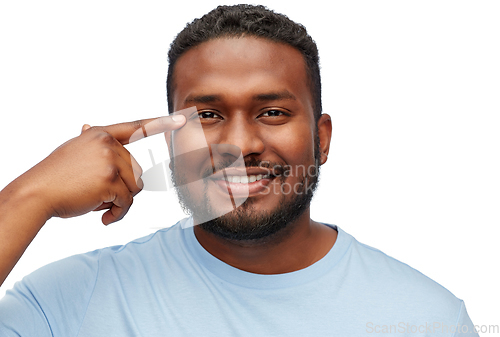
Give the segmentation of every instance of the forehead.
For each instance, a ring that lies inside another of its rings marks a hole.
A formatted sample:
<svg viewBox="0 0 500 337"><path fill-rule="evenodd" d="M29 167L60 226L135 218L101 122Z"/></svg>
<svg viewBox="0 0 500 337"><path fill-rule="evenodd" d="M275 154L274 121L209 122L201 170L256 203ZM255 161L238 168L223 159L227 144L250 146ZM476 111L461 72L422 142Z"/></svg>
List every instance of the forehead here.
<svg viewBox="0 0 500 337"><path fill-rule="evenodd" d="M224 97L241 99L243 101L247 97L266 92L288 91L308 106L311 106L311 96L308 84L305 61L301 53L292 46L262 38L249 36L239 37L219 38L205 42L189 50L179 58L175 66L173 80L173 97L174 109L178 110L186 107L184 103L187 97L191 95L220 95Z"/></svg>

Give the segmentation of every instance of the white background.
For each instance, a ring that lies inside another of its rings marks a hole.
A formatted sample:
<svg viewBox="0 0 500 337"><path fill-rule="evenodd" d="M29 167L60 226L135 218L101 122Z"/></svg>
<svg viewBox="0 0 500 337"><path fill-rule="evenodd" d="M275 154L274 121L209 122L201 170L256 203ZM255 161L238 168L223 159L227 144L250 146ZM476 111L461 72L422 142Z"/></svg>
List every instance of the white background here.
<svg viewBox="0 0 500 337"><path fill-rule="evenodd" d="M331 1L328 7L318 1L264 1L265 5L305 25L318 44L321 59L324 109L333 118L333 137L329 160L322 170L321 185L311 207L314 220L336 224L361 241L375 247L421 271L447 288L466 303L469 314L475 324L500 324L499 266L500 202L500 101L500 3L495 1L365 1ZM4 1L0 7L0 44L1 188L42 159L64 141L78 135L83 124L104 125L167 114L165 87L168 48L172 39L188 22L224 2L204 1L97 1L75 2L51 1ZM100 225L100 214L95 213L68 220L53 219L43 228L0 289L0 296L18 280L31 271L54 260L106 246L124 243L174 223L183 216L173 192L143 192L137 198L125 220L107 227ZM151 165L146 145L130 149L146 171Z"/></svg>

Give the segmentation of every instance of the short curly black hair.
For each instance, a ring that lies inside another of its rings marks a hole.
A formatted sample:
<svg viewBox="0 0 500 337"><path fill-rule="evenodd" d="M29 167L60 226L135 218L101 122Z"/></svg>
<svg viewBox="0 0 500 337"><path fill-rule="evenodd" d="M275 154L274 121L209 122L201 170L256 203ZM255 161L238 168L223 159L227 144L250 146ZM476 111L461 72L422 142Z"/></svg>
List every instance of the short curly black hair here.
<svg viewBox="0 0 500 337"><path fill-rule="evenodd" d="M171 44L168 55L169 65L166 86L169 113L173 113L172 93L174 89L173 84L173 74L175 65L178 59L191 48L210 40L222 37L237 37L248 35L269 39L273 41L287 44L299 50L304 58L309 81L308 85L311 91L313 102L313 109L316 122L322 113L321 94L321 86L318 49L315 42L308 34L305 27L292 21L285 15L276 13L263 6L245 5L241 4L232 6L220 6L190 23L180 32Z"/></svg>

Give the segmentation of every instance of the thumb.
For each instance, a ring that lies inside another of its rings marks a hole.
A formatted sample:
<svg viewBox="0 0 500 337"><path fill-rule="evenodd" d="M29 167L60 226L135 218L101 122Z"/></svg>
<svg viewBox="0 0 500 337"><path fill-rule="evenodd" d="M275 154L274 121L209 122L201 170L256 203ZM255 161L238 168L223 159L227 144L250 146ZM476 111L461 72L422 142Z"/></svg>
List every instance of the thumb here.
<svg viewBox="0 0 500 337"><path fill-rule="evenodd" d="M81 133L82 133L90 128L91 128L91 126L87 124L84 124L82 127Z"/></svg>

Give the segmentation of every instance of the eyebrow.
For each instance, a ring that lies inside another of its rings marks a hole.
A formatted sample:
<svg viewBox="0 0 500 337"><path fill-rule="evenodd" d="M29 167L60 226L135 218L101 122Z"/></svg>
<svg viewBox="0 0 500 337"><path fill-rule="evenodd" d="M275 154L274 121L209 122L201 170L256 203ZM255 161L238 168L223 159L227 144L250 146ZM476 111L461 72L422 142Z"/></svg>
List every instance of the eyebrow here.
<svg viewBox="0 0 500 337"><path fill-rule="evenodd" d="M273 92L257 94L252 97L252 100L257 101L263 102L268 101L291 100L296 100L295 96L287 90L285 90L278 92ZM221 95L196 95L194 96L188 96L185 101L184 104L191 103L210 103L219 102L223 100Z"/></svg>
<svg viewBox="0 0 500 337"><path fill-rule="evenodd" d="M253 96L253 100L260 101L269 101L290 100L296 100L296 97L291 93L288 90L284 90L279 92L274 92L259 94Z"/></svg>
<svg viewBox="0 0 500 337"><path fill-rule="evenodd" d="M188 96L185 101L185 103L209 103L222 101L222 99L220 95L202 95L198 96Z"/></svg>

